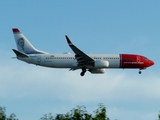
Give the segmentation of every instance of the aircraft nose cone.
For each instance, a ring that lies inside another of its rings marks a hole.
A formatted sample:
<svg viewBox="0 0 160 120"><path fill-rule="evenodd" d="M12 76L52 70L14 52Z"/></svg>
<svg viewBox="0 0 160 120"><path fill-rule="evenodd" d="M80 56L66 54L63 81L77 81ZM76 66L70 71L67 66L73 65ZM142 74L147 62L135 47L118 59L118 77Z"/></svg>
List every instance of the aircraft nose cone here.
<svg viewBox="0 0 160 120"><path fill-rule="evenodd" d="M154 65L154 61L151 60L150 62L151 66Z"/></svg>

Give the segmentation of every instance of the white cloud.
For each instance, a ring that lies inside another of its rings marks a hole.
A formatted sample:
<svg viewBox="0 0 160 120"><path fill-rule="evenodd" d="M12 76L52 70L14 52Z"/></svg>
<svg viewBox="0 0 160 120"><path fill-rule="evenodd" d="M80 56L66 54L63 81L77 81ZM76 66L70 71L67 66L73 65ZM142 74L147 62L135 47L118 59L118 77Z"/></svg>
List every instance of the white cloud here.
<svg viewBox="0 0 160 120"><path fill-rule="evenodd" d="M135 97L144 98L142 97L149 98L156 98L154 99L160 98L160 95L156 94L159 92L159 76L154 76L146 75L140 78L136 76L129 76L124 73L127 71L120 71L116 72L107 70L107 72L103 75L96 75L88 73L83 77L79 76L80 71L69 72L67 69L63 70L64 69L50 69L41 67L37 67L32 65L22 64L20 63L21 66L17 65L1 66L1 73L2 73L0 77L1 81L1 85L0 89L6 93L13 92L16 92L12 94L15 94L19 91L24 92L23 96L30 96L35 95L38 91L48 95L57 94L60 99L64 99L72 100L73 102L93 100L96 101L100 99L107 100L115 99L119 98L121 100L131 100ZM1 91L1 96L5 94ZM37 95L39 98L42 94Z"/></svg>

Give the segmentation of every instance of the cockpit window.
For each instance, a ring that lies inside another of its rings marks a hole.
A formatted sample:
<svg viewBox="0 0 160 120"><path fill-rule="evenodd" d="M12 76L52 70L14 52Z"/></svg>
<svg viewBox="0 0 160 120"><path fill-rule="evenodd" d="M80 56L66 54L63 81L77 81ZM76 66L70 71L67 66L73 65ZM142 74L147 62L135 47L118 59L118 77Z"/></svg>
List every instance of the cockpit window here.
<svg viewBox="0 0 160 120"><path fill-rule="evenodd" d="M146 60L150 60L149 59L145 57L144 59Z"/></svg>

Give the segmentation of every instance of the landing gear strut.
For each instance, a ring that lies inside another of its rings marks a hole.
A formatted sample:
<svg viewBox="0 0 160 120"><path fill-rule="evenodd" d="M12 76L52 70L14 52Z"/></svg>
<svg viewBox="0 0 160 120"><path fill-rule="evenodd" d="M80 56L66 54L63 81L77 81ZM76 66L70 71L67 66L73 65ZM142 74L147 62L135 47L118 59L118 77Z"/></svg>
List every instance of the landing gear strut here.
<svg viewBox="0 0 160 120"><path fill-rule="evenodd" d="M86 67L83 67L82 70L83 71L79 74L82 76L84 76L86 72Z"/></svg>

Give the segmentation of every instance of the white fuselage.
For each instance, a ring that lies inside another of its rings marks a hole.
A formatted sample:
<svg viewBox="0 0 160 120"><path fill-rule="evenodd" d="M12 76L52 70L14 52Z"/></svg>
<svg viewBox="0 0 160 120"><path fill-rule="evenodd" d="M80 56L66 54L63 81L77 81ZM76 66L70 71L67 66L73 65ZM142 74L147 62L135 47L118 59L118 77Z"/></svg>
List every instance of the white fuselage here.
<svg viewBox="0 0 160 120"><path fill-rule="evenodd" d="M24 61L28 63L42 66L46 67L57 68L73 68L77 69L82 67L81 66L77 66L77 64L78 64L76 59L75 58L75 54L30 54L28 58L24 58L18 57L18 59ZM100 60L104 61L108 61L109 62L109 66L105 68L119 68L120 66L120 55L118 54L88 54L88 56L89 56L95 60L96 61ZM93 68L92 66L88 66L88 68Z"/></svg>

